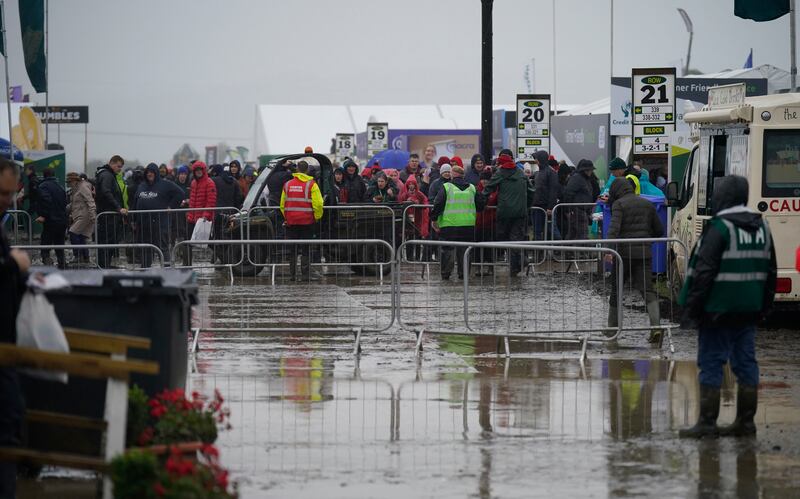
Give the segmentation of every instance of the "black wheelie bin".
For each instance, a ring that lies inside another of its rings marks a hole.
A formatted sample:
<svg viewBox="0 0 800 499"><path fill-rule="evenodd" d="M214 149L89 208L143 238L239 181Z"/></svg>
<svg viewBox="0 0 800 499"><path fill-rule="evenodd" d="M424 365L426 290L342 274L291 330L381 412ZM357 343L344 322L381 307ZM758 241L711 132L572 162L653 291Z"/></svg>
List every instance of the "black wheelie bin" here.
<svg viewBox="0 0 800 499"><path fill-rule="evenodd" d="M68 270L60 272L70 284L70 288L48 291L47 295L62 326L93 330L105 333L145 337L151 339L151 348L147 350L129 349L128 358L155 361L159 364L159 375L131 375L130 385L139 385L150 397L165 389L185 388L188 360L188 336L191 325L191 306L197 303L197 284L192 270L161 269L144 272L133 272L106 270ZM59 412L95 418L102 417L105 400L105 381L71 377L66 385L21 375L21 382L28 409ZM65 431L57 436L68 449L91 452L99 448L100 441L80 432L68 436ZM29 427L28 435L29 445L36 448L36 439L51 443L54 435Z"/></svg>

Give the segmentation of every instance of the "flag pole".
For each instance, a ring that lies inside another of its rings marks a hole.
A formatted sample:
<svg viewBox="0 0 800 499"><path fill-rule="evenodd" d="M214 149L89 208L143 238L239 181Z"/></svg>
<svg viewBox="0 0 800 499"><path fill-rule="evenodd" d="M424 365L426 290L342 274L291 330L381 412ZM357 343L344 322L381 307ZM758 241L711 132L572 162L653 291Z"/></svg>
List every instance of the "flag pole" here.
<svg viewBox="0 0 800 499"><path fill-rule="evenodd" d="M45 149L48 149L49 139L49 87L50 83L49 78L49 61L48 59L49 55L48 51L49 45L49 0L45 0L45 79L46 83L45 102Z"/></svg>
<svg viewBox="0 0 800 499"><path fill-rule="evenodd" d="M795 0L790 0L790 44L790 58L791 67L790 72L791 92L796 92L796 87L797 68L796 59L796 34L795 11Z"/></svg>
<svg viewBox="0 0 800 499"><path fill-rule="evenodd" d="M6 34L7 28L7 23L4 0L0 0L0 12L2 15L2 29L3 53L5 72L5 82L7 106L8 131L8 135L10 155L10 160L14 163L14 146L12 136L12 121L10 87L8 60L8 47ZM13 209L17 210L17 197L15 192L13 199Z"/></svg>

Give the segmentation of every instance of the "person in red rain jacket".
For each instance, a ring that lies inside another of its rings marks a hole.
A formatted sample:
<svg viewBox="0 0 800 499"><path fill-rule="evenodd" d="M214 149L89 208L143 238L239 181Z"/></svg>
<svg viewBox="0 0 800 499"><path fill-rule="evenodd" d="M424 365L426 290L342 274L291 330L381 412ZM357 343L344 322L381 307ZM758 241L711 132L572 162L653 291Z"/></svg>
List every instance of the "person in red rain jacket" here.
<svg viewBox="0 0 800 499"><path fill-rule="evenodd" d="M475 231L475 241L482 242L490 242L495 240L495 228L499 190L496 190L489 195L485 209L477 213ZM476 254L476 261L487 264L493 263L495 250L489 249L477 249ZM480 179L477 186L477 192L482 193L493 174L491 167L486 166L480 175ZM484 267L480 267L476 275L492 275L494 268L490 265Z"/></svg>
<svg viewBox="0 0 800 499"><path fill-rule="evenodd" d="M428 198L421 191L416 177L413 174L406 179L403 191L398 198L398 202L425 205L430 204ZM430 208L412 208L408 213L413 217L416 234L413 239L428 239L430 224L429 216ZM424 247L417 245L410 245L408 254L411 260L418 260L422 259Z"/></svg>
<svg viewBox="0 0 800 499"><path fill-rule="evenodd" d="M193 178L190 189L189 208L216 208L217 193L215 185L208 175L206 163L197 160L191 167ZM186 216L188 222L193 225L201 218L211 221L214 217L214 211L189 211Z"/></svg>

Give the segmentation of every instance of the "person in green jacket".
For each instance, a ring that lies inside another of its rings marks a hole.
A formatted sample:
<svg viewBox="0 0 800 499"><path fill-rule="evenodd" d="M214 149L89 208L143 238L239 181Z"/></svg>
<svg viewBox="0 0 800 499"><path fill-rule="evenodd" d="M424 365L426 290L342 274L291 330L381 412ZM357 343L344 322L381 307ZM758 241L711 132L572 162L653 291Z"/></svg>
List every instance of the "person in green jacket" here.
<svg viewBox="0 0 800 499"><path fill-rule="evenodd" d="M725 436L748 436L756 434L754 419L757 409L759 374L755 344L756 326L773 306L777 280L777 268L775 246L768 224L761 214L747 207L749 187L745 177L730 175L715 180L712 198L713 217L707 221L701 237L693 248L685 282L678 301L684 309L682 324L698 326L698 341L697 364L699 368L700 407L697 425L679 432L679 437L694 438ZM723 369L728 360L738 383L735 420L731 426L718 428L716 422L720 408L720 391L723 379Z"/></svg>
<svg viewBox="0 0 800 499"><path fill-rule="evenodd" d="M485 203L475 186L465 181L463 168L457 165L451 169L452 181L445 183L433 203L431 217L434 221L431 227L440 234L440 239L449 241L470 242L474 240L474 233L477 216L477 211L482 210ZM452 270L453 247L443 247L441 253L441 262L440 271L442 280L449 280ZM470 267L464 268L463 261L466 248L458 247L455 252L459 280L464 278L464 272L470 273Z"/></svg>
<svg viewBox="0 0 800 499"><path fill-rule="evenodd" d="M517 168L512 157L502 153L497 159L497 171L481 193L485 201L494 191L499 191L496 226L496 241L522 241L526 239L526 228L528 217L528 208L533 205L534 190L522 170ZM517 277L522 270L522 251L513 251L509 253L510 276Z"/></svg>

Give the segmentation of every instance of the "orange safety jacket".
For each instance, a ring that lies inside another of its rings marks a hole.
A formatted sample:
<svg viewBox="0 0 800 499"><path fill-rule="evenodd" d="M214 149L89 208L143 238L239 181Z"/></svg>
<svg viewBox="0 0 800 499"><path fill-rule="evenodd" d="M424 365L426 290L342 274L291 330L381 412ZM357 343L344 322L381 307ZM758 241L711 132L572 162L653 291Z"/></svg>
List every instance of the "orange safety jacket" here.
<svg viewBox="0 0 800 499"><path fill-rule="evenodd" d="M288 225L309 225L315 222L314 212L312 203L311 190L315 183L313 179L304 182L296 178L294 178L284 184L284 189L285 199L283 207L284 217Z"/></svg>

